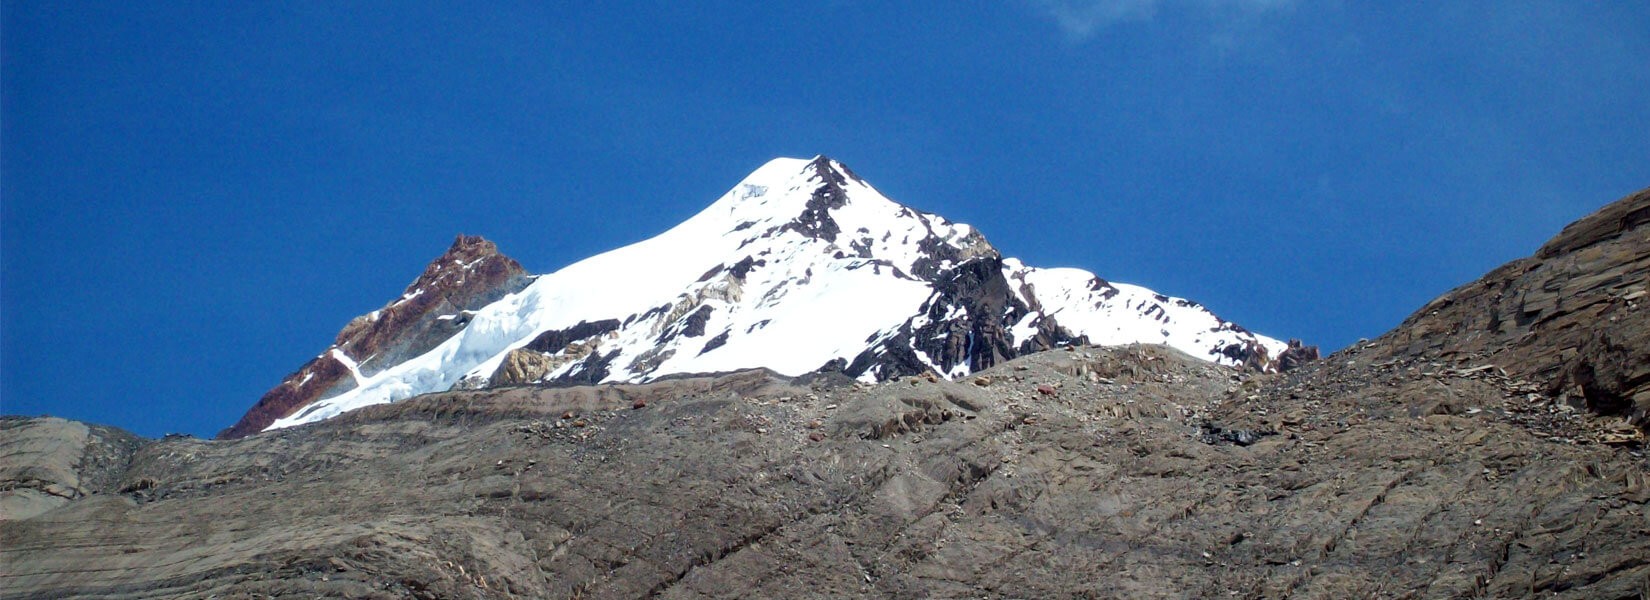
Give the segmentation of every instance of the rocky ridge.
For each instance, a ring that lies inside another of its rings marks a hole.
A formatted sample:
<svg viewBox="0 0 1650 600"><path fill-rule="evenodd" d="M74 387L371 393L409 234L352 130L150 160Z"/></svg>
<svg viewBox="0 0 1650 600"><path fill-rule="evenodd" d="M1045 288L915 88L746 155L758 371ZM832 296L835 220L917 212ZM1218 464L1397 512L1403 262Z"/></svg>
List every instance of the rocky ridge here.
<svg viewBox="0 0 1650 600"><path fill-rule="evenodd" d="M1650 226L1650 190L1644 190L1615 202L1565 228L1529 258L1515 260L1430 302L1393 331L1370 344L1375 358L1422 357L1454 365L1487 366L1537 387L1542 394L1600 414L1619 416L1640 428L1650 427L1650 311Z"/></svg>
<svg viewBox="0 0 1650 600"><path fill-rule="evenodd" d="M891 201L841 164L822 156L810 160L777 159L759 169L696 216L653 238L601 254L531 280L487 242L465 237L389 307L351 322L331 349L285 380L222 438L321 420L363 406L400 400L424 393L525 384L637 383L673 375L767 368L792 376L827 370L869 382L931 372L953 379L1025 354L1069 344L1166 343L1207 361L1268 369L1300 362L1277 360L1286 345L1224 320L1194 302L1107 280L1077 269L1037 269L1001 255L977 229Z"/></svg>
<svg viewBox="0 0 1650 600"><path fill-rule="evenodd" d="M472 312L524 287L531 279L519 263L499 253L495 244L478 236L459 235L445 253L431 262L398 299L375 311L352 319L340 332L330 348L309 361L261 397L238 422L218 434L220 438L241 437L267 428L271 423L321 399L354 389L362 378L427 351L463 328Z"/></svg>
<svg viewBox="0 0 1650 600"><path fill-rule="evenodd" d="M870 384L830 371L796 379L760 370L713 376L670 377L639 385L519 386L435 394L354 411L323 422L223 442L180 438L132 441L113 431L50 418L1 420L0 585L9 598L277 597L448 598L967 597L1636 598L1650 595L1650 465L1640 433L1625 416L1551 386L1565 371L1485 362L1486 357L1558 356L1578 338L1568 327L1534 326L1496 347L1471 311L1451 312L1481 281L1451 293L1390 334L1278 375L1217 366L1164 346L1072 347L1014 357L954 381L931 372ZM54 485L74 497L22 518L9 512L12 497ZM1626 340L1634 324L1624 300L1588 334ZM1557 244L1556 262L1600 244ZM1650 359L1638 352L1619 365L1629 373ZM1503 267L1484 281L1506 281Z"/></svg>
<svg viewBox="0 0 1650 600"><path fill-rule="evenodd" d="M918 377L871 385L827 376L804 382L760 371L631 385L459 391L362 409L326 422L227 442L174 439L148 442L79 500L26 519L0 522L0 583L19 598L255 597L596 598L802 597L1633 597L1650 577L1650 466L1639 447L1592 443L1578 433L1593 416L1574 410L1533 429L1513 407L1546 414L1551 407L1510 395L1496 377L1396 367L1349 368L1342 355L1286 375L1257 375L1214 366L1159 346L1057 350L1013 359L958 382Z"/></svg>

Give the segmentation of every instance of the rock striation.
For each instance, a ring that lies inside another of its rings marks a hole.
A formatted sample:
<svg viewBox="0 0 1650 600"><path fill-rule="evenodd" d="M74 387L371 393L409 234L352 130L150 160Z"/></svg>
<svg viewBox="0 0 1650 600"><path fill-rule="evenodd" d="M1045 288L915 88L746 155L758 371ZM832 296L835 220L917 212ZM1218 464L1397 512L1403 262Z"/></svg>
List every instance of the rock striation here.
<svg viewBox="0 0 1650 600"><path fill-rule="evenodd" d="M1643 190L1617 201L1568 226L1532 256L1505 264L1479 279L1438 297L1372 344L1377 357L1418 357L1458 364L1492 365L1512 376L1538 383L1543 393L1600 414L1624 417L1642 429L1650 425L1650 336L1650 226L1650 190Z"/></svg>
<svg viewBox="0 0 1650 600"><path fill-rule="evenodd" d="M147 440L86 495L26 518L0 521L0 584L8 598L357 597L361 598L1052 597L1368 597L1625 598L1644 593L1650 573L1650 536L1645 536L1650 467L1637 446L1592 443L1583 435L1597 417L1524 395L1496 371L1437 368L1418 358L1375 367L1359 350L1282 374L1256 374L1215 366L1160 345L1047 351L1010 359L961 381L921 376L868 385L837 374L797 380L764 370L621 385L455 391L364 408L324 422L227 441ZM0 428L0 447L10 447L19 427Z"/></svg>
<svg viewBox="0 0 1650 600"><path fill-rule="evenodd" d="M131 456L145 441L122 430L55 418L26 419L0 416L0 520L26 519L91 495L117 491L122 470Z"/></svg>
<svg viewBox="0 0 1650 600"><path fill-rule="evenodd" d="M1650 595L1650 468L1639 403L1647 364L1641 314L1647 194L1640 192L1574 224L1538 252L1445 295L1381 338L1279 371L1232 369L1163 345L1067 346L1009 356L1007 347L973 348L968 356L993 363L955 380L932 369L873 382L851 378L846 359L798 377L763 369L597 385L510 385L435 393L343 413L332 419L231 440L141 439L114 429L51 418L0 417L0 588L7 598L666 598L779 597L1360 598L1639 598ZM610 337L624 322L585 321L533 337L532 353ZM694 327L698 307L661 307L688 320L650 335L713 340L714 327ZM1261 346L1230 350L1248 361L1290 362L1317 350L1293 341L1276 354ZM1001 284L983 267L957 279L953 298L972 298ZM919 334L946 345L957 330L981 334L989 323L949 320ZM529 380L546 367L523 357L503 368L508 377ZM1025 300L985 306L990 311L1040 310ZM817 217L804 230L828 236L834 230ZM580 356L603 356L600 343Z"/></svg>

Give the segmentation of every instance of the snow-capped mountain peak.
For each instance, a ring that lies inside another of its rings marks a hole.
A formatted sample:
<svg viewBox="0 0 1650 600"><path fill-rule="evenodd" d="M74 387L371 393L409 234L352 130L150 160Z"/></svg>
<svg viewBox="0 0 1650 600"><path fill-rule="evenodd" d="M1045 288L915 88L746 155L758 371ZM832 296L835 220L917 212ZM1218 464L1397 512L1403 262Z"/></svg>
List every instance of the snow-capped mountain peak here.
<svg viewBox="0 0 1650 600"><path fill-rule="evenodd" d="M822 156L811 159L775 159L756 170L701 212L655 237L585 259L506 292L486 305L438 317L464 326L418 355L373 372L355 372L328 394L266 423L273 428L320 420L355 408L448 389L527 384L637 382L677 373L715 372L760 367L791 375L830 369L869 381L933 371L954 378L1021 354L1070 343L1167 343L1193 355L1227 364L1262 361L1285 350L1283 344L1227 323L1195 304L1124 284L1113 284L1078 269L1036 269L1002 257L977 230L890 200L841 164Z"/></svg>

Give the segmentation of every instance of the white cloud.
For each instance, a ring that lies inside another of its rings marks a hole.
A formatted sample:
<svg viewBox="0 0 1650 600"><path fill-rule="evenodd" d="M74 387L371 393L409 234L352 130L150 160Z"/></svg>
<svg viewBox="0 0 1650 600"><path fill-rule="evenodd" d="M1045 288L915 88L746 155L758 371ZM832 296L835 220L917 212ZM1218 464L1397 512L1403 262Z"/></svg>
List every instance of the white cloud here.
<svg viewBox="0 0 1650 600"><path fill-rule="evenodd" d="M1033 0L1033 4L1054 20L1057 25L1069 35L1078 39L1086 39L1102 29L1117 22L1148 20L1154 15L1160 0Z"/></svg>
<svg viewBox="0 0 1650 600"><path fill-rule="evenodd" d="M1031 4L1051 19L1068 35L1077 40L1087 39L1112 25L1125 22L1150 20L1161 10L1187 10L1200 12L1212 17L1226 17L1231 12L1245 17L1291 8L1298 0L1030 0Z"/></svg>

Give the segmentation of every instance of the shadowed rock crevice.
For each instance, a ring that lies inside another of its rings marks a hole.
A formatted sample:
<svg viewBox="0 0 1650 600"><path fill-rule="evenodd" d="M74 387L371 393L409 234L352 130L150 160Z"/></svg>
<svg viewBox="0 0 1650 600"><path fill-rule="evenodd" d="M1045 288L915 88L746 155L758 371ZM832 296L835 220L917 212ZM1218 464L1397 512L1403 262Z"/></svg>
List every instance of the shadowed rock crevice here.
<svg viewBox="0 0 1650 600"><path fill-rule="evenodd" d="M1032 309L1015 294L1003 272L1003 260L995 255L970 259L946 271L935 279L932 293L922 306L918 315L904 325L896 335L858 355L843 371L852 377L872 371L879 379L910 375L920 375L937 369L941 374L968 373L989 368L1011 358L1059 346L1087 342L1062 328L1053 317L1039 316L1034 323L1035 333L1016 345L1009 328L1029 315Z"/></svg>
<svg viewBox="0 0 1650 600"><path fill-rule="evenodd" d="M841 208L847 204L848 196L843 186L846 182L845 176L838 171L835 162L826 157L818 156L809 167L811 171L819 180L819 185L815 188L802 213L781 228L787 231L793 231L805 237L834 243L841 232L839 224L831 217L830 210Z"/></svg>

